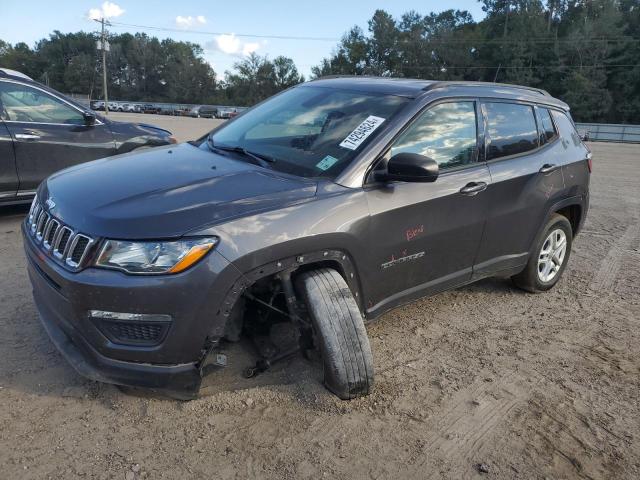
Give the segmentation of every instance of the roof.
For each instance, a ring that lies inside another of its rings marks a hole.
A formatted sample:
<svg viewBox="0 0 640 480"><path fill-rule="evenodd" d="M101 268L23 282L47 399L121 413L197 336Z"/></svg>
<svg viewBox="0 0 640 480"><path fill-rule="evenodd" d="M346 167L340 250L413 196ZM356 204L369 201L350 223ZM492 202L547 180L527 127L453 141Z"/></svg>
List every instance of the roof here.
<svg viewBox="0 0 640 480"><path fill-rule="evenodd" d="M386 77L364 76L325 76L309 82L316 86L328 86L340 88L360 90L402 96L415 97L419 95L429 86L437 82L428 80Z"/></svg>
<svg viewBox="0 0 640 480"><path fill-rule="evenodd" d="M414 98L423 94L444 89L456 91L461 94L483 97L513 98L552 105L562 108L569 109L566 104L553 97L545 90L539 88L509 84L486 82L462 81L439 81L419 79L364 76L330 76L311 81L312 85L326 86L410 97Z"/></svg>

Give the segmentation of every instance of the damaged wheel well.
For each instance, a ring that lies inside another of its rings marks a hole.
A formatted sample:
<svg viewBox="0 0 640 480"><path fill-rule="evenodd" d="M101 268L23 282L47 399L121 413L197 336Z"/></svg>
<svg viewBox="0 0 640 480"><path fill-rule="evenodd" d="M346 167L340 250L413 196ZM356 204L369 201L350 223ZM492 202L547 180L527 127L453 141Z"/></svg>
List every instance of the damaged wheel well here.
<svg viewBox="0 0 640 480"><path fill-rule="evenodd" d="M361 310L363 309L361 291L358 276L350 256L345 252L338 250L324 250L317 252L309 252L273 261L244 273L229 290L220 308L216 313L216 319L213 323L213 327L208 336L208 340L219 339L228 334L236 335L239 328L231 326L237 316L243 314L243 301L245 292L250 292L254 289L263 289L265 284L280 282L278 276L281 272L290 271L293 278L304 272L321 268L332 268L339 272L351 290Z"/></svg>

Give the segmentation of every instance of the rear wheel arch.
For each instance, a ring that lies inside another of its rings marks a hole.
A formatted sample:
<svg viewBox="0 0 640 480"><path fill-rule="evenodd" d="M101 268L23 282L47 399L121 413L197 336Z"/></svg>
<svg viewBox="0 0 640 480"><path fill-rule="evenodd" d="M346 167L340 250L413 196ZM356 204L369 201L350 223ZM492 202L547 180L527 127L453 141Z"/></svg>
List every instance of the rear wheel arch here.
<svg viewBox="0 0 640 480"><path fill-rule="evenodd" d="M570 222L572 229L573 236L575 237L582 225L582 206L578 203L575 203L564 206L561 208L556 209L554 213L564 216Z"/></svg>

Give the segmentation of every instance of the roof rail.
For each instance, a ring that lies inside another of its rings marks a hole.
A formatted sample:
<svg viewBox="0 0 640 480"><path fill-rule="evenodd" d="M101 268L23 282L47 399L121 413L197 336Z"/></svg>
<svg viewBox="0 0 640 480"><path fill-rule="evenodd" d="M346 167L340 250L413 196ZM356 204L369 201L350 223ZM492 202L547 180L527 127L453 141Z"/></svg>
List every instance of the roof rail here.
<svg viewBox="0 0 640 480"><path fill-rule="evenodd" d="M546 90L539 88L518 85L501 83L487 82L463 81L437 81L423 88L424 91L430 91L439 88L461 86L488 87L498 87L519 90L526 90L544 96L551 96Z"/></svg>
<svg viewBox="0 0 640 480"><path fill-rule="evenodd" d="M33 81L33 79L25 74L15 70L4 68L0 68L0 76L12 76L21 78Z"/></svg>
<svg viewBox="0 0 640 480"><path fill-rule="evenodd" d="M331 79L344 78L375 78L375 76L368 75L348 74L334 74L330 75L323 75L325 76L316 77L308 81L315 81Z"/></svg>

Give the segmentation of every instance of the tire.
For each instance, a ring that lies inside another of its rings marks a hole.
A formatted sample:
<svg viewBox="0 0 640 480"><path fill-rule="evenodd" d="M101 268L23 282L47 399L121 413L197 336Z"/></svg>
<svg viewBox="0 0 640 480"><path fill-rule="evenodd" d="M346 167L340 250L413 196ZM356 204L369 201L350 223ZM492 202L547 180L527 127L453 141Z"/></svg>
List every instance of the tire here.
<svg viewBox="0 0 640 480"><path fill-rule="evenodd" d="M314 333L314 341L322 356L324 383L329 390L343 400L351 399L368 394L373 384L374 373L371 349L361 313L351 291L343 278L336 270L325 268L302 274L296 283L306 302Z"/></svg>
<svg viewBox="0 0 640 480"><path fill-rule="evenodd" d="M571 225L566 217L554 213L545 226L535 243L526 266L523 271L512 277L514 284L523 290L533 293L537 293L549 290L559 281L569 260L573 238ZM561 259L554 253L561 250L559 242L554 245L554 241L564 234L564 252ZM545 270L546 265L552 265L551 269ZM551 247L551 254L545 253ZM552 234L556 234L554 238L550 238ZM545 262L548 257L550 261Z"/></svg>

